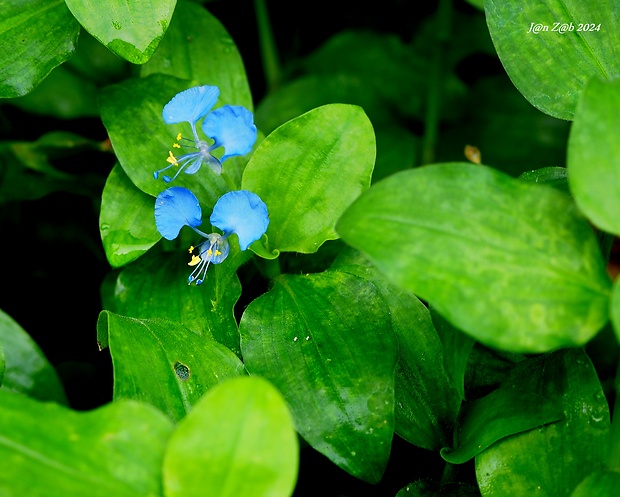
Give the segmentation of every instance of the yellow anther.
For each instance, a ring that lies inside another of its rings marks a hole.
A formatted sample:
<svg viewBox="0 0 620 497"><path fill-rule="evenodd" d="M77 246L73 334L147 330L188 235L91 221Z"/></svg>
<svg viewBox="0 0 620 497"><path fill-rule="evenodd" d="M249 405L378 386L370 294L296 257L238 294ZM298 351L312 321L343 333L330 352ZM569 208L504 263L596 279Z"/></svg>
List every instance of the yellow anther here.
<svg viewBox="0 0 620 497"><path fill-rule="evenodd" d="M169 151L169 156L166 161L176 166L178 165L178 160L176 159L171 151Z"/></svg>
<svg viewBox="0 0 620 497"><path fill-rule="evenodd" d="M172 146L174 147L172 148L176 148L180 149L181 147L178 143L174 143Z"/></svg>
<svg viewBox="0 0 620 497"><path fill-rule="evenodd" d="M202 259L198 256L194 255L193 254L192 259L188 264L190 266L194 266L198 264L201 260Z"/></svg>
<svg viewBox="0 0 620 497"><path fill-rule="evenodd" d="M208 249L206 253L208 257L211 257L213 255L213 251L210 249Z"/></svg>
<svg viewBox="0 0 620 497"><path fill-rule="evenodd" d="M183 134L179 133L176 138L177 141L181 140L182 136L182 135Z"/></svg>
<svg viewBox="0 0 620 497"><path fill-rule="evenodd" d="M215 255L218 256L222 254L219 250L216 249Z"/></svg>
<svg viewBox="0 0 620 497"><path fill-rule="evenodd" d="M190 248L188 250L189 253L192 253L195 247L194 246L190 246Z"/></svg>

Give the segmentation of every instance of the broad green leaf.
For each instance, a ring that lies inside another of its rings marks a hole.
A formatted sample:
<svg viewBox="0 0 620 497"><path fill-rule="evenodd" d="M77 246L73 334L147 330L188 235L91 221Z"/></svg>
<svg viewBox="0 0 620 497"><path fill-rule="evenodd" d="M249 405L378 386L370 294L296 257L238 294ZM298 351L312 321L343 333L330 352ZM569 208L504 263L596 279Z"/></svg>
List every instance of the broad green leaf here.
<svg viewBox="0 0 620 497"><path fill-rule="evenodd" d="M430 312L433 324L443 345L443 365L451 383L457 391L460 399L462 400L466 399L464 379L469 357L475 343L474 339L454 327L439 314L434 312L434 308L430 308Z"/></svg>
<svg viewBox="0 0 620 497"><path fill-rule="evenodd" d="M94 84L71 71L64 64L54 69L32 92L26 95L6 101L32 114L46 115L66 119L73 119L83 117L94 117L99 115L96 100L96 89Z"/></svg>
<svg viewBox="0 0 620 497"><path fill-rule="evenodd" d="M568 151L568 172L570 189L578 206L595 225L613 234L620 235L620 219L617 213L620 209L620 146L616 139L620 131L620 81L606 82L595 78L589 82L578 105L570 136Z"/></svg>
<svg viewBox="0 0 620 497"><path fill-rule="evenodd" d="M585 352L579 348L561 350L552 354L531 359L526 363L531 366L530 373L522 376L540 395L554 400L564 412L564 418L557 422L503 439L490 447L476 457L476 475L483 496L529 495L566 496L590 473L601 468L606 458L610 428L609 408L595 370Z"/></svg>
<svg viewBox="0 0 620 497"><path fill-rule="evenodd" d="M246 367L250 373L266 377L281 391L293 414L297 431L314 448L325 455L333 462L353 475L370 482L379 482L388 459L394 427L394 373L397 346L391 329L388 311L374 286L361 278L337 271L304 276L281 276L275 279L272 288L246 308L240 324L242 351Z"/></svg>
<svg viewBox="0 0 620 497"><path fill-rule="evenodd" d="M485 0L486 19L493 42L504 67L516 87L533 106L550 115L563 119L572 120L581 91L592 76L610 79L620 74L620 33L616 28L620 10L620 3L615 0L592 1L574 0L528 0L517 2L506 0Z"/></svg>
<svg viewBox="0 0 620 497"><path fill-rule="evenodd" d="M173 321L161 320L141 320L103 311L100 315L97 326L99 344L109 346L114 370L114 400L125 399L139 400L155 406L176 422L188 413L204 393L218 383L228 378L244 374L244 368L238 357L225 347L209 338L198 334Z"/></svg>
<svg viewBox="0 0 620 497"><path fill-rule="evenodd" d="M65 67L92 82L99 87L117 82L130 76L133 67L124 59L111 52L103 45L86 31L81 29L76 52L67 62Z"/></svg>
<svg viewBox="0 0 620 497"><path fill-rule="evenodd" d="M570 495L572 497L608 497L620 494L620 472L607 470L600 470L594 472L583 480Z"/></svg>
<svg viewBox="0 0 620 497"><path fill-rule="evenodd" d="M0 390L0 424L3 428L0 437L0 453L3 469L0 473L0 494L7 497L70 497L77 496L102 497L161 497L162 463L167 440L172 429L172 423L168 418L152 407L132 401L119 401L89 412L73 411L53 403L41 403L20 395Z"/></svg>
<svg viewBox="0 0 620 497"><path fill-rule="evenodd" d="M197 84L165 75L154 74L145 78L125 80L121 83L104 88L100 95L101 116L109 135L116 155L126 174L139 189L155 197L171 185L161 180L155 180L153 176L154 172L168 165L166 160L178 133L192 136L190 126L186 123L168 125L164 123L162 113L164 105L179 92ZM205 212L208 206L213 206L219 197L228 190L222 176L216 175L207 166L203 166L196 174L190 175L182 173L174 182L174 186L183 186L190 189L200 201ZM228 160L224 165L224 173L227 169Z"/></svg>
<svg viewBox="0 0 620 497"><path fill-rule="evenodd" d="M1 0L0 5L0 53L4 54L0 71L0 98L6 98L22 96L31 91L49 74L51 70L66 61L74 53L79 31L79 25L71 14L63 0Z"/></svg>
<svg viewBox="0 0 620 497"><path fill-rule="evenodd" d="M51 400L59 403L66 404L67 400L64 389L56 372L39 347L20 325L4 312L0 311L0 340L3 349L5 362L4 373L0 389L21 393L40 400Z"/></svg>
<svg viewBox="0 0 620 497"><path fill-rule="evenodd" d="M372 125L360 107L342 104L332 104L317 108L284 124L273 132L261 143L247 165L243 175L242 187L259 195L269 208L270 224L267 232L271 249L309 253L315 252L325 241L339 238L335 230L336 221L348 206L369 186L375 159L375 139Z"/></svg>
<svg viewBox="0 0 620 497"><path fill-rule="evenodd" d="M480 493L477 486L467 483L457 483L453 482L442 484L441 485L433 481L423 480L418 480L406 486L399 491L396 497L480 497Z"/></svg>
<svg viewBox="0 0 620 497"><path fill-rule="evenodd" d="M165 74L206 84L218 86L221 100L253 110L253 102L242 59L233 40L221 23L202 6L179 0L169 28L160 45L149 61L140 67L140 76L144 77L154 73Z"/></svg>
<svg viewBox="0 0 620 497"><path fill-rule="evenodd" d="M205 282L201 286L188 285L188 277L192 269L187 264L190 258L185 247L174 252L160 252L153 250L122 270L116 278L110 310L121 315L144 319L160 318L175 321L195 332L213 338L239 355L239 336L233 309L241 293L241 287L235 271L246 253L239 253L238 244L236 249L231 246L231 254L222 264L210 266Z"/></svg>
<svg viewBox="0 0 620 497"><path fill-rule="evenodd" d="M536 392L532 386L532 376L540 373L536 367L540 365L540 361L532 360L533 365L527 362L522 362L503 383L501 387L482 398L465 403L461 410L455 431L456 445L453 449L445 448L441 450L442 457L450 463L461 464L476 456L497 441L515 434L533 429L562 419L563 415L558 396L546 397Z"/></svg>
<svg viewBox="0 0 620 497"><path fill-rule="evenodd" d="M568 183L568 178L567 169L563 167L547 167L538 169L526 172L520 175L519 179L532 183L542 184L551 186L567 194L570 194Z"/></svg>
<svg viewBox="0 0 620 497"><path fill-rule="evenodd" d="M229 380L207 392L190 413L181 421L172 436L165 455L163 471L166 497L235 497L243 495L255 497L287 497L291 495L295 486L299 460L299 447L291 415L281 394L264 379L244 377Z"/></svg>
<svg viewBox="0 0 620 497"><path fill-rule="evenodd" d="M374 185L351 206L339 221L337 229L343 240L361 251L398 286L410 290L429 303L452 324L486 345L514 352L539 352L586 343L607 323L610 280L592 229L567 196L549 187L529 184L484 166L461 163L449 163L428 166L396 174Z"/></svg>
<svg viewBox="0 0 620 497"><path fill-rule="evenodd" d="M130 2L123 0L65 0L67 5L71 12L84 28L111 51L121 57L135 64L142 64L148 61L155 51L168 27L176 4L176 0L134 0Z"/></svg>
<svg viewBox="0 0 620 497"><path fill-rule="evenodd" d="M152 196L144 193L136 188L118 164L110 172L103 190L100 217L100 233L107 259L112 267L120 267L138 258L162 238L155 226L154 208L155 200Z"/></svg>
<svg viewBox="0 0 620 497"><path fill-rule="evenodd" d="M461 399L444 369L444 361L442 344L432 322L428 308L411 293L400 289L389 283L381 273L356 252L349 250L341 253L332 266L333 270L342 271L364 278L375 286L389 310L392 327L398 342L398 358L395 380L395 430L402 438L415 445L430 450L438 450L451 443L453 424L459 409Z"/></svg>

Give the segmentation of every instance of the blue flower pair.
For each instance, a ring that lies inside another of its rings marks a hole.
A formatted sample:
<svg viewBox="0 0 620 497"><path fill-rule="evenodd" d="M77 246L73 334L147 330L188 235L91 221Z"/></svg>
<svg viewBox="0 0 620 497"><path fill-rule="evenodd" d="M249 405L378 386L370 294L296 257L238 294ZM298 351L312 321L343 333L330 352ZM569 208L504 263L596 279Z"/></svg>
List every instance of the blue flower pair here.
<svg viewBox="0 0 620 497"><path fill-rule="evenodd" d="M210 223L224 233L205 233L196 228L202 224L202 212L198 200L190 190L182 187L171 187L158 194L155 205L155 220L158 231L165 239L172 240L178 236L183 226L188 226L206 240L188 250L194 255L188 265L196 267L188 278L188 284L194 282L197 286L203 283L209 265L222 263L228 256L230 249L228 238L233 234L237 235L241 250L247 250L250 244L261 238L266 231L269 224L267 205L255 194L245 190L232 191L225 194L217 201L210 217Z"/></svg>
<svg viewBox="0 0 620 497"><path fill-rule="evenodd" d="M166 124L190 123L193 139L185 138L179 133L173 147L179 149L183 148L193 150L177 158L172 151L169 151L168 166L153 173L156 180L160 174L175 166L179 168L173 176L161 175L164 182L171 182L183 171L187 174L194 174L200 169L204 162L217 174L221 174L223 162L233 156L245 155L250 152L256 140L257 130L253 122L253 114L247 109L241 106L225 105L215 110L211 111L219 96L219 89L215 86L205 85L188 89L179 93L163 107L163 119ZM212 144L198 136L196 125L203 117L202 130L206 136L213 140ZM224 147L224 155L219 159L212 155L213 150Z"/></svg>

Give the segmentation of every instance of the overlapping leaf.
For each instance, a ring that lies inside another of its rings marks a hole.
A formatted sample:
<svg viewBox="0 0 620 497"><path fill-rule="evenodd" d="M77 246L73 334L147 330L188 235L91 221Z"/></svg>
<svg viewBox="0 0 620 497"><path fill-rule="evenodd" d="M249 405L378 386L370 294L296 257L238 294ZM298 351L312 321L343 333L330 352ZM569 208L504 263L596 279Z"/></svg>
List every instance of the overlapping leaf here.
<svg viewBox="0 0 620 497"><path fill-rule="evenodd" d="M68 59L74 53L80 27L63 0L9 0L2 3L2 15L0 19L0 51L3 55L3 62L0 68L0 98L18 97L24 95L33 89L56 67Z"/></svg>
<svg viewBox="0 0 620 497"><path fill-rule="evenodd" d="M294 488L298 469L299 449L291 415L281 394L263 378L246 378L228 380L209 391L180 423L170 439L164 462L164 487L167 497L233 497L244 495L259 497L290 497Z"/></svg>
<svg viewBox="0 0 620 497"><path fill-rule="evenodd" d="M293 414L297 431L309 444L348 472L367 481L376 482L380 479L388 459L394 427L394 371L397 347L390 324L389 314L373 285L361 278L337 271L305 276L282 276L277 278L272 289L249 305L241 320L242 353L249 373L266 377L281 391Z"/></svg>
<svg viewBox="0 0 620 497"><path fill-rule="evenodd" d="M132 401L119 401L89 412L76 412L53 403L40 403L22 395L0 390L0 423L3 428L0 437L0 456L3 462L3 470L0 474L0 494L8 496L61 497L84 495L95 497L140 497L161 495L162 461L167 440L172 430L172 423L167 417L152 407Z"/></svg>
<svg viewBox="0 0 620 497"><path fill-rule="evenodd" d="M620 81L605 82L596 78L589 82L578 105L570 135L567 166L570 189L579 208L600 228L616 235L620 235L620 218L617 214L620 210L620 145L616 138L620 132Z"/></svg>
<svg viewBox="0 0 620 497"><path fill-rule="evenodd" d="M271 249L307 253L315 252L325 241L339 238L335 230L336 221L348 206L369 186L375 159L375 139L372 126L362 109L356 106L341 104L330 104L315 109L287 122L269 135L256 150L243 174L242 187L259 195L269 207L270 223L267 233Z"/></svg>
<svg viewBox="0 0 620 497"><path fill-rule="evenodd" d="M121 57L135 64L142 64L148 61L160 42L168 27L176 4L176 0L133 0L129 2L122 0L66 0L67 5L73 15L88 32L115 53Z"/></svg>
<svg viewBox="0 0 620 497"><path fill-rule="evenodd" d="M548 187L528 184L483 166L454 163L429 166L397 174L375 185L350 207L340 220L337 229L345 241L363 252L395 283L428 301L453 324L485 344L514 352L538 352L585 343L607 323L610 281L593 231L566 195Z"/></svg>
<svg viewBox="0 0 620 497"><path fill-rule="evenodd" d="M109 346L114 369L114 400L129 399L144 401L156 407L176 421L186 415L207 390L225 379L244 374L244 368L238 357L225 347L211 339L200 335L172 321L162 320L139 320L104 311L100 316L97 327L100 347Z"/></svg>
<svg viewBox="0 0 620 497"><path fill-rule="evenodd" d="M609 408L596 373L587 355L582 349L574 348L531 359L526 365L530 370L523 377L538 393L555 401L564 412L563 420L504 439L490 447L476 457L476 473L482 495L486 497L503 496L507 494L522 495L546 494L551 497L570 495L574 488L593 471L599 470L606 459L610 429Z"/></svg>

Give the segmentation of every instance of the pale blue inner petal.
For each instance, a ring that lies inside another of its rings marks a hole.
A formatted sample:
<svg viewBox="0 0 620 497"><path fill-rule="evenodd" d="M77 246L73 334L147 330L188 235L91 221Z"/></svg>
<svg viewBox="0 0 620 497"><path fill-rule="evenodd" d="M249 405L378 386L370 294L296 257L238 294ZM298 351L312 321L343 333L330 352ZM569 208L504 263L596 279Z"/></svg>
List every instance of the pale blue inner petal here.
<svg viewBox="0 0 620 497"><path fill-rule="evenodd" d="M211 224L220 229L226 234L236 233L238 237L241 250L246 250L250 244L261 238L266 231L269 224L269 220L267 207L257 194L244 190L227 192L215 204L210 220Z"/></svg>
<svg viewBox="0 0 620 497"><path fill-rule="evenodd" d="M161 192L157 197L155 204L155 219L157 229L164 239L172 240L176 238L183 226L189 226L195 228L202 223L202 215L200 206L198 201L194 194L186 188L180 187L171 187Z"/></svg>
<svg viewBox="0 0 620 497"><path fill-rule="evenodd" d="M207 114L216 103L220 93L218 87L214 86L205 85L202 86L190 88L179 93L168 102L164 107L162 115L164 120L167 124L171 124L183 122L188 122L192 125Z"/></svg>

